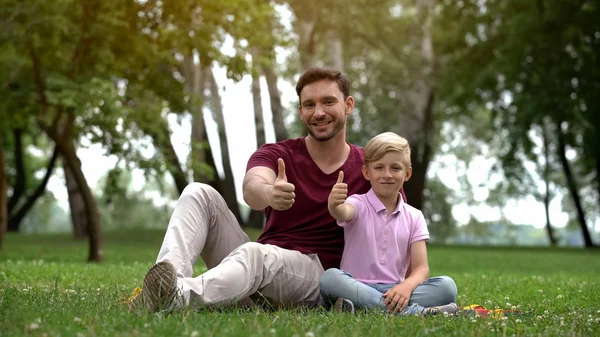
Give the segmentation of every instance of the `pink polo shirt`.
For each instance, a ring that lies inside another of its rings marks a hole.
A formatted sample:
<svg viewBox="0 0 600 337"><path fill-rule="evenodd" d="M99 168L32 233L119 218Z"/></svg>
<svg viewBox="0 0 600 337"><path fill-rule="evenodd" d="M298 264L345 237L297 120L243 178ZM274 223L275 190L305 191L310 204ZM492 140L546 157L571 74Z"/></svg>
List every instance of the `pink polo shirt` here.
<svg viewBox="0 0 600 337"><path fill-rule="evenodd" d="M388 216L386 209L371 188L366 194L357 194L349 196L346 202L352 204L357 209L354 218L347 222L338 222L338 225L344 227L344 233L345 243L340 268L352 274L356 280L366 283L398 283L403 281L410 262L410 244L422 240L429 241L429 234L425 220L421 211L405 203L401 197L395 211Z"/></svg>

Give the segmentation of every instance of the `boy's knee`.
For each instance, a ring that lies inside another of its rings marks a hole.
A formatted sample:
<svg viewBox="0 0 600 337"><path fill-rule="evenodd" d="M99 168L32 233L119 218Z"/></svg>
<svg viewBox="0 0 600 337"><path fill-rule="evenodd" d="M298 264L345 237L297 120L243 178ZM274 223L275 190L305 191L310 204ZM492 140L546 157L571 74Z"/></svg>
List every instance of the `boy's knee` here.
<svg viewBox="0 0 600 337"><path fill-rule="evenodd" d="M320 279L320 286L321 288L325 287L325 288L332 284L334 284L339 281L338 280L340 276L343 273L337 268L330 268L325 271L322 275Z"/></svg>
<svg viewBox="0 0 600 337"><path fill-rule="evenodd" d="M445 297L450 304L450 302L454 302L456 301L457 293L457 287L455 281L451 278L447 276L439 276L439 289L441 293Z"/></svg>

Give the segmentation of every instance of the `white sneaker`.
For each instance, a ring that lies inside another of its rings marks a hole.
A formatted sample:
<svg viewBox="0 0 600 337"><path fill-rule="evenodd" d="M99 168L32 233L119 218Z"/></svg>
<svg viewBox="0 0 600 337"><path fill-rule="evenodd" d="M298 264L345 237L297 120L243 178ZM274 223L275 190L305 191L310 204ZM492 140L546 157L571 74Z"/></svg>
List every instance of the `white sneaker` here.
<svg viewBox="0 0 600 337"><path fill-rule="evenodd" d="M459 309L456 303L451 303L444 305L425 308L422 312L422 314L427 316L432 315L442 314L453 315L457 313Z"/></svg>
<svg viewBox="0 0 600 337"><path fill-rule="evenodd" d="M344 312L355 313L355 310L353 302L347 299L343 298L338 298L335 303L334 306L334 311L337 312Z"/></svg>

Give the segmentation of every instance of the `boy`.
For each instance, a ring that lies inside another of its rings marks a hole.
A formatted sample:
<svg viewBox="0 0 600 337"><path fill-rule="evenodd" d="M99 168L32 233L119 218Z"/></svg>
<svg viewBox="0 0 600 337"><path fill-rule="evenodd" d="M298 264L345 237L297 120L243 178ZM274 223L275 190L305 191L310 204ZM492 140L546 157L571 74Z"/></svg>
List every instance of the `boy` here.
<svg viewBox="0 0 600 337"><path fill-rule="evenodd" d="M368 142L364 150L364 164L362 168L363 177L371 183L371 189L365 194L356 194L348 197L348 185L342 182L345 174L341 171L328 199L328 208L330 213L344 229L345 244L340 269L330 268L322 275L320 283L321 295L328 304L334 302L336 311L354 311L354 307L365 309L381 309L396 314L436 314L442 312L453 314L458 310L455 302L457 291L454 281L446 276L430 278L426 247L429 236L423 213L409 205L399 196L404 183L411 177L410 149L406 139L388 131L375 137Z"/></svg>

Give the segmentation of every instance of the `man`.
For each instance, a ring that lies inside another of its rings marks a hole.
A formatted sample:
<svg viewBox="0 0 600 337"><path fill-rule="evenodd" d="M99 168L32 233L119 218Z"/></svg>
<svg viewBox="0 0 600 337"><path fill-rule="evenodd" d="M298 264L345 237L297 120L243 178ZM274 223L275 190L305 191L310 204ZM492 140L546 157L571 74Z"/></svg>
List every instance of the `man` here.
<svg viewBox="0 0 600 337"><path fill-rule="evenodd" d="M363 149L346 142L346 121L354 107L354 99L349 94L350 82L338 71L315 68L306 71L299 79L296 88L300 103L297 111L309 135L262 146L249 159L243 185L244 199L251 208L265 211L266 221L264 232L256 242L250 242L221 196L208 185L195 183L188 186L178 200L155 265L145 275L141 297L145 309L152 311L169 310L177 308L220 307L238 303L244 305L252 303L251 297L258 295L278 307L314 307L322 304L318 282L325 269L339 267L343 246L343 232L328 212L327 199L340 171L344 171L349 188L348 194L367 193L370 183L362 177ZM199 256L207 265L208 271L196 277L192 276L192 267Z"/></svg>

